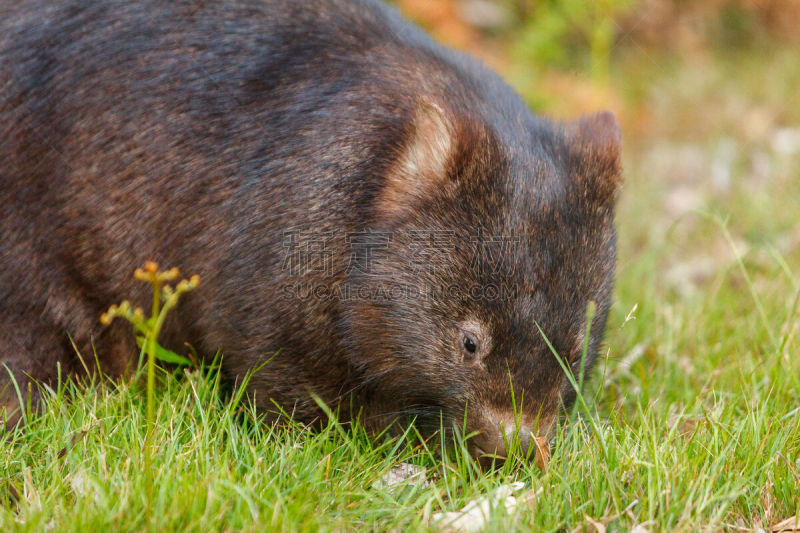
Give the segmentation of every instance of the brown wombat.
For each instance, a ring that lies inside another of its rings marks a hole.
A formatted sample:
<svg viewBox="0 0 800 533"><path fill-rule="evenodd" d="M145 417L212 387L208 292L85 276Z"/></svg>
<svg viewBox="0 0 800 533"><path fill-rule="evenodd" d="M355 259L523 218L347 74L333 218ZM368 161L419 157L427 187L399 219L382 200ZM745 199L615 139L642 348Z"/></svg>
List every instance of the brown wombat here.
<svg viewBox="0 0 800 533"><path fill-rule="evenodd" d="M413 416L421 428L465 420L473 453L502 452L517 409L523 442L548 431L561 406L571 403L576 393L540 333L539 326L568 365L575 369L583 348L587 303L596 302L587 362L590 367L607 318L615 260L614 205L620 183L620 130L609 112L562 125L534 116L504 82L476 61L438 45L392 9L374 0L269 0L134 2L27 0L0 8L0 360L5 367L0 383L6 408L17 408L9 371L26 392L30 379L51 384L58 376L83 371L76 349L111 375L123 373L138 353L126 324L102 327L97 318L108 305L133 295L142 306L148 296L130 274L148 259L200 275L202 283L176 310L165 330L165 345L180 348L185 341L207 356L223 351L223 372L233 380L266 361L250 382L250 394L266 412L279 407L308 422L322 415L312 393L332 407L347 406L344 418L360 409L366 423L383 428L398 416Z"/></svg>

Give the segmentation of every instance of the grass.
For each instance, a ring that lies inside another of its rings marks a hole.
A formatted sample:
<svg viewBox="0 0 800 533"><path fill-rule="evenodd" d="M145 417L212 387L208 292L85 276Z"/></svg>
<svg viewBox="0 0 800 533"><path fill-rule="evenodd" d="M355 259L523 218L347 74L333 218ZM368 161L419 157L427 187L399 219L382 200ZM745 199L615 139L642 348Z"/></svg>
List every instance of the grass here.
<svg viewBox="0 0 800 533"><path fill-rule="evenodd" d="M771 77L770 88L754 81L775 67L775 61L747 61L746 82L731 82L720 99L718 90L728 66L711 67L700 79L695 71L665 74L635 93L657 95L662 109L648 135L626 145L626 184L619 209L620 247L616 298L601 360L587 387L588 409L556 439L548 468L543 472L533 465L510 463L495 473L481 473L461 449L442 450L409 432L403 439L369 439L361 428L344 428L334 423L316 432L295 424L266 425L242 400L227 393L213 367L159 375L151 471L154 481L152 508L156 530L381 530L424 530L432 527L435 512L452 511L512 480L524 483L523 493L538 494L510 513L496 509L486 530L592 530L591 521L625 532L638 524L651 531L745 530L769 526L800 512L800 185L800 152L788 155L770 150L771 127L760 138L724 125L735 119L727 110L734 96L776 113L784 123L800 123L780 79ZM147 433L145 391L138 382L104 383L95 381L63 384L52 393L46 411L0 443L0 531L141 531L146 527L146 489L142 449ZM720 134L707 121L687 151L680 134L694 108L710 121L717 105L720 129L738 148L727 161L728 182L711 183L709 170L718 160ZM375 485L394 465L404 462L427 468L429 485L409 480L393 491ZM757 169L757 152L768 160L767 171Z"/></svg>

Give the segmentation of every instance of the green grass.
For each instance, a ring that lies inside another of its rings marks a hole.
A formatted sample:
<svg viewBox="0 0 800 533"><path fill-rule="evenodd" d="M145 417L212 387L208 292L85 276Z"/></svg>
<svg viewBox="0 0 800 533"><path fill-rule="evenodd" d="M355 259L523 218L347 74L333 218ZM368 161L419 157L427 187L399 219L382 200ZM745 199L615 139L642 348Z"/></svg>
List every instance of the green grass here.
<svg viewBox="0 0 800 533"><path fill-rule="evenodd" d="M517 480L539 495L511 513L496 510L486 530L590 530L588 517L623 532L640 523L650 531L693 531L764 527L800 513L800 179L800 152L788 157L770 150L769 127L762 137L747 137L747 128L722 130L736 143L728 184L712 184L707 173L720 149L714 124L702 124L708 134L691 142L697 164L686 161L679 134L693 73L680 74L681 88L671 90L673 72L649 84L664 106L655 134L626 145L626 183L619 210L620 246L616 299L599 364L586 390L590 408L555 440L549 467L543 473L534 465L509 463L496 473L480 473L462 450L442 450L433 442L423 446L411 431L405 438L368 438L363 430L331 424L317 432L292 424L269 425L223 390L212 368L159 377L152 469L154 481L153 513L156 531L272 530L423 530L431 528L434 512L452 511L506 483ZM146 492L142 449L147 430L144 389L136 381L102 385L97 380L87 384L68 383L55 390L44 413L0 442L0 531L140 531L145 528ZM797 124L799 111L780 98L782 80L772 78L770 90L757 83L730 83L730 91ZM393 465L407 461L427 468L429 484L409 482L393 492L374 485ZM702 88L721 84L723 70L712 70L696 86L696 107L726 104ZM751 61L743 74L755 79L775 65ZM765 173L753 169L757 151L770 162ZM734 118L721 110L721 125Z"/></svg>

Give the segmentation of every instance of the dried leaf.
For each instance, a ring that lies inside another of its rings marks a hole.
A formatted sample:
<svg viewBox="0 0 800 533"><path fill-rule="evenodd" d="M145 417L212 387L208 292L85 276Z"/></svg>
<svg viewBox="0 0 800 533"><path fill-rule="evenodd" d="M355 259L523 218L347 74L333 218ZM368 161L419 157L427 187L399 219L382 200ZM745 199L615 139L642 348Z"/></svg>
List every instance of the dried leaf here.
<svg viewBox="0 0 800 533"><path fill-rule="evenodd" d="M587 515L584 515L584 519L593 527L597 533L606 533L606 526L601 523L597 521L596 521Z"/></svg>
<svg viewBox="0 0 800 533"><path fill-rule="evenodd" d="M776 524L771 527L771 531L774 533L785 532L800 532L800 515L796 515L786 519Z"/></svg>
<svg viewBox="0 0 800 533"><path fill-rule="evenodd" d="M506 512L510 512L521 503L528 503L533 501L538 494L533 492L517 498L512 495L514 491L519 491L525 484L521 482L499 486L493 493L470 502L459 511L436 513L432 518L434 523L444 531L472 532L483 529L490 517L492 510L501 507L505 508Z"/></svg>
<svg viewBox="0 0 800 533"><path fill-rule="evenodd" d="M536 446L536 455L535 462L538 468L544 472L547 468L549 464L550 452L548 437L533 437L533 440Z"/></svg>
<svg viewBox="0 0 800 533"><path fill-rule="evenodd" d="M373 484L373 488L380 490L394 490L395 486L405 481L413 482L424 487L430 485L426 478L426 469L420 466L408 463L399 463L393 467L378 480Z"/></svg>

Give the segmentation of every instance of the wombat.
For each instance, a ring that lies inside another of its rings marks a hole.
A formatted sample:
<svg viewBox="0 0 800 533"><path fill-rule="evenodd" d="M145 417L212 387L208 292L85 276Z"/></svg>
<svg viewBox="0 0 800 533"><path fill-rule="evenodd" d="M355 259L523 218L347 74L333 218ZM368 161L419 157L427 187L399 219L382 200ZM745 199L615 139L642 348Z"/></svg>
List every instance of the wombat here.
<svg viewBox="0 0 800 533"><path fill-rule="evenodd" d="M534 116L513 90L479 62L436 43L390 7L373 0L235 0L230 2L178 1L25 0L0 7L0 357L4 406L13 412L18 406L12 373L24 396L62 377L94 369L95 356L104 375L122 375L139 357L129 326L118 322L104 328L97 318L111 304L132 296L140 306L148 303L147 289L130 274L149 259L201 277L201 286L182 300L165 328L164 345L178 349L186 342L209 358L221 349L223 373L233 382L256 368L247 392L266 413L282 410L309 423L324 416L314 395L347 419L356 415L376 429L410 415L422 429L453 423L476 435L469 440L472 454L503 453L515 425L524 444L551 431L560 409L577 395L547 341L575 374L586 342L590 369L604 329L612 290L616 249L613 212L621 181L619 126L608 111L562 124ZM588 302L597 302L588 342L584 338Z"/></svg>

